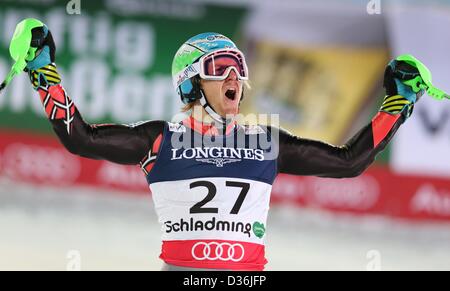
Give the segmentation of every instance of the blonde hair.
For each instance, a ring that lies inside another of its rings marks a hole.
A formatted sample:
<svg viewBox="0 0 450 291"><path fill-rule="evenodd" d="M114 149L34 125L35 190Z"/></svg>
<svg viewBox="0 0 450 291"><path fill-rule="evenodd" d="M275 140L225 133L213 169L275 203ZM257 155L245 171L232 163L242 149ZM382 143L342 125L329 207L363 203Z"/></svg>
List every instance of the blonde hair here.
<svg viewBox="0 0 450 291"><path fill-rule="evenodd" d="M200 104L200 101L198 100L193 101L195 102L191 102L186 104L181 108L181 112L187 112L192 110L194 106L197 106L195 105Z"/></svg>

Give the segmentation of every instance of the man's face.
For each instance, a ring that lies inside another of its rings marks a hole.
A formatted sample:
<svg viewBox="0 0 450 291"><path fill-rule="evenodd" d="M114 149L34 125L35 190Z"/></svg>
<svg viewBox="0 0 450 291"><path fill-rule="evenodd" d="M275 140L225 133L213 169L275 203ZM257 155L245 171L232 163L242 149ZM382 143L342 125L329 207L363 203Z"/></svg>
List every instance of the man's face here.
<svg viewBox="0 0 450 291"><path fill-rule="evenodd" d="M234 115L238 114L239 110L239 102L242 95L243 86L243 82L238 80L237 73L232 69L226 79L221 81L201 80L200 84L206 97L208 102L218 114L225 118L227 114L228 115Z"/></svg>

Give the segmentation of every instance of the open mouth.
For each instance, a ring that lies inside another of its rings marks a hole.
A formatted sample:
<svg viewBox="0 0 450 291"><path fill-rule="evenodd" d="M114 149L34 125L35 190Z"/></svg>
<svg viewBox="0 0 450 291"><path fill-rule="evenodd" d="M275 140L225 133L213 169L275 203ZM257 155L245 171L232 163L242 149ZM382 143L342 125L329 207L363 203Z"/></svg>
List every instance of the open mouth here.
<svg viewBox="0 0 450 291"><path fill-rule="evenodd" d="M236 96L236 90L234 89L228 89L225 93L225 95L228 99L233 100L235 100Z"/></svg>

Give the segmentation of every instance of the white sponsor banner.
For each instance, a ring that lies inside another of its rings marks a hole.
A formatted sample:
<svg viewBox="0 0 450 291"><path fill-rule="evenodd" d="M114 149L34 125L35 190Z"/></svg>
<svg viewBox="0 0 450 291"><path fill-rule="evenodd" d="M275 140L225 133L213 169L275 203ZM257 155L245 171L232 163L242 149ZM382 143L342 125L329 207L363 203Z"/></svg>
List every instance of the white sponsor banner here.
<svg viewBox="0 0 450 291"><path fill-rule="evenodd" d="M448 29L450 25L450 4L433 5L425 3L415 5L405 2L390 6L386 9L388 29L393 56L408 53L412 54L425 63L432 73L434 85L450 93L450 40L448 36ZM450 100L437 101L425 94L415 108L413 115L400 129L393 141L391 160L393 168L396 172L437 176L450 176Z"/></svg>

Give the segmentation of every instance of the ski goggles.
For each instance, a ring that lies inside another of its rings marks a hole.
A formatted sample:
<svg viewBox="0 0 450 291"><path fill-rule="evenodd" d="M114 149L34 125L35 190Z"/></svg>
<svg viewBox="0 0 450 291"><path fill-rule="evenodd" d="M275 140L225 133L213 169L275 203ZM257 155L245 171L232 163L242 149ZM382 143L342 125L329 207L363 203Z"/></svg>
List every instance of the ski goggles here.
<svg viewBox="0 0 450 291"><path fill-rule="evenodd" d="M173 81L176 88L182 84L186 80L198 75L205 80L225 80L232 71L235 72L239 80L248 80L248 68L243 53L236 49L222 49L224 50L215 51L205 55L200 58L199 61L187 67L176 75Z"/></svg>
<svg viewBox="0 0 450 291"><path fill-rule="evenodd" d="M248 70L243 53L236 49L227 49L225 50L221 50L210 53L201 57L198 63L199 64L200 78L207 80L225 80L231 72L233 70L236 74L239 80L248 80Z"/></svg>

